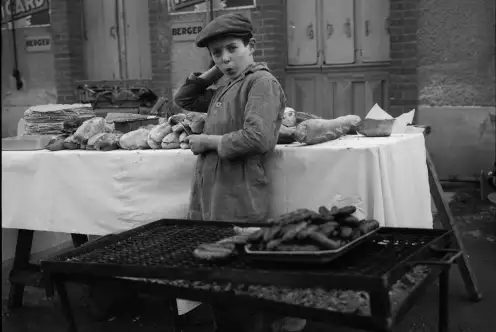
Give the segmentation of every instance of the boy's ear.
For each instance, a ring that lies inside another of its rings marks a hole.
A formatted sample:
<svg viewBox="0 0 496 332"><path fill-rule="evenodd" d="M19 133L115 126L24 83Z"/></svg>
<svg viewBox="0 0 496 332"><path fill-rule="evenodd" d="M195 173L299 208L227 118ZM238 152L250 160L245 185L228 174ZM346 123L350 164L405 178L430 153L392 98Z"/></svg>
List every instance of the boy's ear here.
<svg viewBox="0 0 496 332"><path fill-rule="evenodd" d="M255 38L251 38L249 41L248 45L250 49L251 53L252 54L253 54L256 48L256 42Z"/></svg>

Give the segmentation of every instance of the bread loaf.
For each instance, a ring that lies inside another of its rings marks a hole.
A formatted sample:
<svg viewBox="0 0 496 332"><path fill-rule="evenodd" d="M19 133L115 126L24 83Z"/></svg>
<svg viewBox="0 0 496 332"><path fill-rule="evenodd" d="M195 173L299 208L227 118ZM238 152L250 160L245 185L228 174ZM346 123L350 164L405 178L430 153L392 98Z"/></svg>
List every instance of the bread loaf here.
<svg viewBox="0 0 496 332"><path fill-rule="evenodd" d="M167 123L163 123L158 125L157 125L151 129L148 137L147 140L148 145L153 149L159 149L161 148L161 144L164 137L172 132L172 130L171 126Z"/></svg>
<svg viewBox="0 0 496 332"><path fill-rule="evenodd" d="M150 148L147 142L150 131L143 128L141 128L136 130L129 132L121 136L119 142L120 147L124 149L131 150L142 149L146 149Z"/></svg>
<svg viewBox="0 0 496 332"><path fill-rule="evenodd" d="M180 148L180 144L179 140L180 134L176 132L173 132L164 137L164 138L161 144L161 147L164 149L176 149Z"/></svg>
<svg viewBox="0 0 496 332"><path fill-rule="evenodd" d="M295 130L294 137L298 142L308 144L310 145L317 144L333 140L345 135L355 126L360 122L360 117L355 115L347 115L330 120L320 119L312 119L306 120L299 124Z"/></svg>
<svg viewBox="0 0 496 332"><path fill-rule="evenodd" d="M296 126L296 112L294 109L287 107L286 107L284 111L283 117L282 120L282 125L286 126L287 127L292 127Z"/></svg>
<svg viewBox="0 0 496 332"><path fill-rule="evenodd" d="M96 117L91 119L87 120L78 128L74 134L74 141L80 143L89 139L97 134L102 133L106 131L107 127L106 120L101 117Z"/></svg>
<svg viewBox="0 0 496 332"><path fill-rule="evenodd" d="M281 144L290 144L294 142L295 140L293 136L294 133L296 129L296 127L288 127L284 125L281 125L279 132L278 142L276 143Z"/></svg>
<svg viewBox="0 0 496 332"><path fill-rule="evenodd" d="M94 149L98 151L108 151L120 149L119 142L120 139L123 134L119 133L105 133L96 141L94 145Z"/></svg>

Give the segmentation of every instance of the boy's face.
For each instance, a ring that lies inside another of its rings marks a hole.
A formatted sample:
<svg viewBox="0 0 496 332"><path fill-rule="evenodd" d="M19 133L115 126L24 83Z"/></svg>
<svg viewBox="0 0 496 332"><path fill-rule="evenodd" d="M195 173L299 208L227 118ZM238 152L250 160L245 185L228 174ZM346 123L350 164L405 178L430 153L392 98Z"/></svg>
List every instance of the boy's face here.
<svg viewBox="0 0 496 332"><path fill-rule="evenodd" d="M253 57L253 53L255 49L255 40L252 38L246 46L240 38L227 36L222 38L216 39L209 43L208 48L215 64L221 71L226 76L232 79L237 77L241 73L251 64L254 62Z"/></svg>

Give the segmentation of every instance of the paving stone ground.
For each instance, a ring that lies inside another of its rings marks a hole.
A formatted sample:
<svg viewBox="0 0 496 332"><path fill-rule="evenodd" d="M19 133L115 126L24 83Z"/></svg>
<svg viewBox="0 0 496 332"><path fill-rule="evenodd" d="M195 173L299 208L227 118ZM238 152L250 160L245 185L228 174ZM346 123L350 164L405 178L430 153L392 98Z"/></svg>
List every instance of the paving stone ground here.
<svg viewBox="0 0 496 332"><path fill-rule="evenodd" d="M463 238L469 258L478 280L479 286L484 298L481 302L475 303L469 301L457 268L452 269L449 300L451 332L495 332L496 328L496 209L487 201L481 201L477 186L465 186L449 189L454 194L450 205ZM167 331L167 321L159 300L151 298L144 298L120 301L121 305L111 316L98 322L90 311L84 289L78 285L71 285L70 292L80 332L144 332ZM3 275L2 296L2 330L8 332L67 332L67 325L60 311L57 298L46 299L42 290L27 288L24 307L11 312L6 309L6 300L8 293L8 283ZM437 332L437 286L433 285L397 328L396 332ZM213 332L209 309L205 305L188 314L185 332ZM304 332L347 332L358 331L328 325L309 323Z"/></svg>

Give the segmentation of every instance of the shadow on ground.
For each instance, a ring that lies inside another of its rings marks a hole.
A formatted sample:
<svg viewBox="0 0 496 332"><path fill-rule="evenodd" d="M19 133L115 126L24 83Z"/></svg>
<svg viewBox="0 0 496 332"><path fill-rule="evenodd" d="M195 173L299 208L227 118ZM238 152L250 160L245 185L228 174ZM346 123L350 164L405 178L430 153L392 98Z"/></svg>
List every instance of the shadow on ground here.
<svg viewBox="0 0 496 332"><path fill-rule="evenodd" d="M478 280L479 288L484 298L481 302L475 303L469 300L457 268L452 269L450 289L450 332L496 332L496 288L493 284L496 280L496 213L489 203L481 201L476 187L451 188L454 194L451 205L458 227L462 234L469 258ZM118 332L125 331L130 332L167 331L167 319L164 314L163 303L157 299L141 297L120 301L120 305L108 318L97 320L89 309L86 293L81 286L71 284L69 291L73 303L80 332ZM57 298L46 299L42 290L27 288L24 307L11 312L6 309L6 301L9 286L3 275L2 328L4 332L67 332L67 325L61 313ZM400 332L437 332L437 286L433 285L428 292L411 311L395 331ZM184 332L208 332L213 331L212 323L208 307L201 306L186 316L187 325ZM314 323L309 323L304 332L351 332L355 330Z"/></svg>

